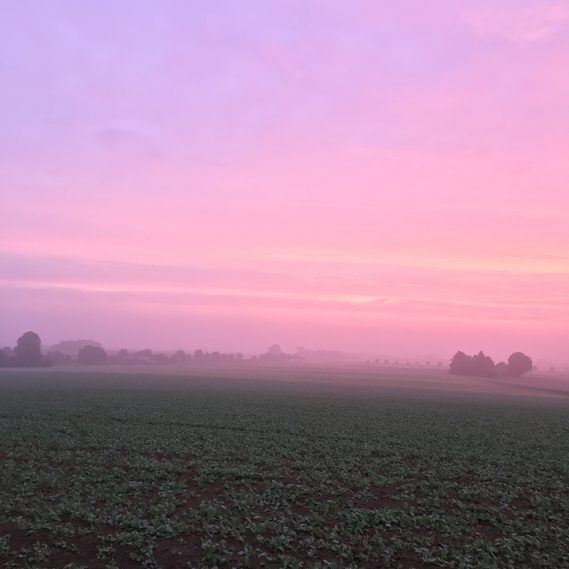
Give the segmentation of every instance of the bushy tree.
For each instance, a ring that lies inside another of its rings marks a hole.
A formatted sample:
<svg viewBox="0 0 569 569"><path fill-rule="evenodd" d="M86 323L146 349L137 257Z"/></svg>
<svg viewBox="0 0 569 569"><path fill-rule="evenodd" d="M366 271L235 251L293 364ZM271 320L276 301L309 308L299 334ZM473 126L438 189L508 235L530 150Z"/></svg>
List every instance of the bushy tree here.
<svg viewBox="0 0 569 569"><path fill-rule="evenodd" d="M532 359L528 356L521 352L514 352L508 359L508 375L511 377L519 377L525 373L531 371L533 367Z"/></svg>
<svg viewBox="0 0 569 569"><path fill-rule="evenodd" d="M498 377L507 377L508 375L508 366L505 362L501 362L495 365L495 375Z"/></svg>
<svg viewBox="0 0 569 569"><path fill-rule="evenodd" d="M507 363L501 362L495 365L492 359L481 351L476 355L470 356L459 350L453 357L451 361L449 371L454 374L482 377L519 377L523 374L533 369L533 364L532 359L520 352L516 352L510 356Z"/></svg>
<svg viewBox="0 0 569 569"><path fill-rule="evenodd" d="M144 349L136 352L135 351L135 356L139 358L146 358L151 359L153 354L152 350L150 349Z"/></svg>
<svg viewBox="0 0 569 569"><path fill-rule="evenodd" d="M39 335L33 331L28 331L18 338L15 353L18 365L25 366L38 366L42 365L41 342Z"/></svg>
<svg viewBox="0 0 569 569"><path fill-rule="evenodd" d="M184 350L178 349L172 357L172 360L176 363L182 363L186 362L187 356Z"/></svg>
<svg viewBox="0 0 569 569"><path fill-rule="evenodd" d="M272 357L279 358L282 356L282 350L279 344L274 344L269 347L266 354Z"/></svg>
<svg viewBox="0 0 569 569"><path fill-rule="evenodd" d="M118 351L116 355L116 358L119 363L123 363L128 359L129 355L129 351L123 348Z"/></svg>
<svg viewBox="0 0 569 569"><path fill-rule="evenodd" d="M481 351L472 357L459 350L452 359L449 371L454 374L481 377L494 377L496 374L494 362L489 356L487 356Z"/></svg>
<svg viewBox="0 0 569 569"><path fill-rule="evenodd" d="M473 356L472 360L473 368L473 375L481 377L491 377L495 376L495 366L493 361L491 357L487 356L481 351L477 355Z"/></svg>
<svg viewBox="0 0 569 569"><path fill-rule="evenodd" d="M98 365L103 364L107 362L107 353L102 347L96 346L91 346L87 345L79 350L78 355L78 363L85 365Z"/></svg>
<svg viewBox="0 0 569 569"><path fill-rule="evenodd" d="M68 340L62 341L50 347L50 351L59 351L66 355L70 356L72 359L76 359L78 354L79 350L87 345L96 346L102 347L100 343L93 340L77 339L79 340Z"/></svg>
<svg viewBox="0 0 569 569"><path fill-rule="evenodd" d="M458 351L453 357L450 363L450 367L449 369L450 373L458 375L470 375L471 365L471 356L469 356L462 351Z"/></svg>
<svg viewBox="0 0 569 569"><path fill-rule="evenodd" d="M151 360L156 363L161 364L165 364L169 362L169 359L167 355L163 353L155 353L154 355L153 353Z"/></svg>
<svg viewBox="0 0 569 569"><path fill-rule="evenodd" d="M56 365L62 365L70 363L71 357L65 354L59 350L48 351L47 360L51 362L51 364Z"/></svg>

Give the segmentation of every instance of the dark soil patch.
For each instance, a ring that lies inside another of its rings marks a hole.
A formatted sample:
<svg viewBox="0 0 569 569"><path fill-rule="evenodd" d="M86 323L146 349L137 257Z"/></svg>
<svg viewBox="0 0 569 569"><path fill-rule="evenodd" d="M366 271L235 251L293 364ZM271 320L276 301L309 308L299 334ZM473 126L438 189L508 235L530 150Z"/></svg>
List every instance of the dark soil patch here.
<svg viewBox="0 0 569 569"><path fill-rule="evenodd" d="M384 485L370 488L366 496L354 497L351 501L352 505L359 508L368 509L378 509L396 507L401 507L402 503L399 499L395 497L399 492L401 488L397 485Z"/></svg>
<svg viewBox="0 0 569 569"><path fill-rule="evenodd" d="M476 533L480 535L483 540L490 541L494 541L502 537L504 533L497 528L487 523L483 523L479 523L476 527Z"/></svg>
<svg viewBox="0 0 569 569"><path fill-rule="evenodd" d="M177 569L184 566L188 562L197 563L200 559L202 550L201 547L203 536L197 533L180 538L174 539L159 539L155 547L155 554L156 560L162 569Z"/></svg>

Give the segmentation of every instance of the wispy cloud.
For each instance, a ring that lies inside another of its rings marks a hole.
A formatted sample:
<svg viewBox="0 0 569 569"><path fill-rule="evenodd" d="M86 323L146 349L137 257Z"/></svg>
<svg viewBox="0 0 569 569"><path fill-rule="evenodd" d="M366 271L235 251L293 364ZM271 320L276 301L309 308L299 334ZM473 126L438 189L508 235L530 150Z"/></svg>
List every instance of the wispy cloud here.
<svg viewBox="0 0 569 569"><path fill-rule="evenodd" d="M500 38L521 46L547 41L562 31L567 31L569 20L569 7L566 2L537 1L524 1L518 2L506 2L478 3L473 10L468 13L467 20L479 36L486 38Z"/></svg>

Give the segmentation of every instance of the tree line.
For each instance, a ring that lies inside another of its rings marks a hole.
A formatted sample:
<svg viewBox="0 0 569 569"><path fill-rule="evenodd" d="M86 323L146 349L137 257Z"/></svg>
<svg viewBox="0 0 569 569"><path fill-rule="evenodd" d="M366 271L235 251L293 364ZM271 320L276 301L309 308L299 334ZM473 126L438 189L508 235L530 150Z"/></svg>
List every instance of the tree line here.
<svg viewBox="0 0 569 569"><path fill-rule="evenodd" d="M530 357L521 352L514 352L508 359L507 363L503 362L495 364L491 357L487 356L481 351L475 355L468 355L459 350L453 357L451 361L449 370L451 374L491 378L494 377L519 377L533 369L533 362Z"/></svg>
<svg viewBox="0 0 569 569"><path fill-rule="evenodd" d="M62 342L45 354L42 353L41 339L37 333L29 331L20 336L14 348L6 347L0 350L0 367L37 367L78 363L84 365L118 364L122 365L135 364L181 364L191 362L221 362L240 361L246 359L241 353L206 352L198 348L192 353L181 350L168 354L157 352L147 349L130 352L125 348L109 354L101 345L96 342L81 340L74 340ZM533 369L533 363L530 357L521 352L512 353L507 362L496 363L482 351L474 355L468 355L459 350L451 360L449 370L451 374L482 377L519 377ZM302 360L301 354L285 354L278 345L274 344L264 353L249 359L267 362ZM75 358L64 351L74 350Z"/></svg>
<svg viewBox="0 0 569 569"><path fill-rule="evenodd" d="M128 365L197 363L241 361L247 359L240 353L226 353L218 351L209 352L199 349L189 352L180 349L171 354L145 349L134 351L123 349L110 353L97 342L84 340L70 340L61 342L43 354L40 336L36 332L28 331L19 337L14 348L6 347L0 349L0 367L45 367L77 363L83 365L98 365L109 364ZM296 355L285 354L278 345L274 344L268 348L267 352L258 356L252 356L249 360L272 361L278 361L302 359Z"/></svg>

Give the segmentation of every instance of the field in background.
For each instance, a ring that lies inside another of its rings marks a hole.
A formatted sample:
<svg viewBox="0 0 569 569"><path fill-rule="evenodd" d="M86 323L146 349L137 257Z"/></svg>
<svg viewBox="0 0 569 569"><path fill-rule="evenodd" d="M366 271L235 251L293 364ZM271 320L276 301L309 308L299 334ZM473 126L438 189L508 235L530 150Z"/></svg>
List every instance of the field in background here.
<svg viewBox="0 0 569 569"><path fill-rule="evenodd" d="M453 377L439 370L390 370L365 367L244 367L239 368L106 370L3 370L0 374L0 565L8 567L128 568L133 567L310 567L481 568L568 567L569 561L569 390L562 378L532 378L506 382Z"/></svg>
<svg viewBox="0 0 569 569"><path fill-rule="evenodd" d="M569 398L569 374L561 373L529 374L520 378L508 378L490 379L449 375L446 368L389 367L372 364L337 364L325 365L296 363L270 365L246 362L234 363L216 363L201 365L160 366L156 365L130 366L68 366L52 368L0 368L0 387L13 385L46 387L55 386L76 386L153 389L212 390L299 391L311 393L361 395L368 397L424 398L497 401L526 400L529 404L539 401Z"/></svg>

